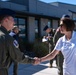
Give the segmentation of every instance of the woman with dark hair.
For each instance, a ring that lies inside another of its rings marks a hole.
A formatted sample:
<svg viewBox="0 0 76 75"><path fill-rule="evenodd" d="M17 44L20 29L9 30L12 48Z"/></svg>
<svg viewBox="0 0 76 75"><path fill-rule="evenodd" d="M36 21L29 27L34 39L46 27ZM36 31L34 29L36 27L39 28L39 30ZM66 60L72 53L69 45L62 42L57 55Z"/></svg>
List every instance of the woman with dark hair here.
<svg viewBox="0 0 76 75"><path fill-rule="evenodd" d="M53 59L57 54L61 51L64 57L63 70L63 75L75 75L76 73L76 32L74 30L75 25L73 20L69 19L61 19L60 22L60 30L62 34L63 34L65 35L60 38L59 39L57 42L55 47L53 51L47 55L39 59L41 60L37 63L42 62Z"/></svg>

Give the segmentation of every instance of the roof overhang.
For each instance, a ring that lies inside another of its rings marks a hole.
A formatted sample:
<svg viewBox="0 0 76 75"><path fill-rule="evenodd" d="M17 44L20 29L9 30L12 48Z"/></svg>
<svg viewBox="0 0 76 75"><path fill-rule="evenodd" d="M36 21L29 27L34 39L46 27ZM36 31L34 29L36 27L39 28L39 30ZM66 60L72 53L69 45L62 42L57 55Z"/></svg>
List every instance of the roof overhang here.
<svg viewBox="0 0 76 75"><path fill-rule="evenodd" d="M59 20L60 18L59 17L55 17L46 15L33 13L27 12L15 12L17 13L16 16L23 16L21 17L29 16L41 18L46 18L51 19L55 19Z"/></svg>

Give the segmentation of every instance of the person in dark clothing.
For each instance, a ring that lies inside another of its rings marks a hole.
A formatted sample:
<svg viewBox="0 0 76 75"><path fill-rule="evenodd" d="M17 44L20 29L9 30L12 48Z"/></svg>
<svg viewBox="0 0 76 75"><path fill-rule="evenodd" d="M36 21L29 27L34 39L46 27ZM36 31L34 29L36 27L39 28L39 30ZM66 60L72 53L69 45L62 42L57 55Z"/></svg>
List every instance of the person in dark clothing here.
<svg viewBox="0 0 76 75"><path fill-rule="evenodd" d="M63 58L64 60L62 53L61 52L61 50L57 56L57 60L58 68L58 75L63 75ZM63 35L60 31L60 27L58 27L56 31L53 39L54 44L55 46L59 38L63 36L64 34ZM66 15L63 15L61 19L66 19L64 18L70 19L70 16L65 14Z"/></svg>
<svg viewBox="0 0 76 75"><path fill-rule="evenodd" d="M19 32L19 28L16 26L14 26L12 30L9 34L14 37L17 41L19 41L19 37L18 36Z"/></svg>
<svg viewBox="0 0 76 75"><path fill-rule="evenodd" d="M0 30L0 75L8 75L8 69L10 66L11 65L11 61L13 60L20 63L27 63L36 64L37 60L37 58L32 58L28 56L25 55L21 52L20 51L17 44L15 43L15 39L9 35L8 31L12 30L14 24L15 24L14 20L15 12L13 10L5 8L1 8L0 11L0 25L1 23Z"/></svg>
<svg viewBox="0 0 76 75"><path fill-rule="evenodd" d="M19 32L19 28L16 26L15 25L11 31L10 31L9 35L11 35L17 42L18 44L19 42L19 34L18 36Z"/></svg>
<svg viewBox="0 0 76 75"><path fill-rule="evenodd" d="M62 68L63 64L63 56L61 52L59 52L59 54L57 56L57 60L58 72L59 75L63 75L63 66ZM55 33L53 40L54 45L56 45L56 41L57 42L59 38L63 36L64 35L60 33L60 27L58 27Z"/></svg>
<svg viewBox="0 0 76 75"><path fill-rule="evenodd" d="M10 35L15 39L15 43L18 44L19 47L19 36L18 38L19 28L16 26L14 26L12 30L9 34ZM14 61L13 60L14 65L13 66L13 75L18 75L18 63Z"/></svg>
<svg viewBox="0 0 76 75"><path fill-rule="evenodd" d="M53 38L54 34L53 29L52 29L46 25L43 30L43 32L44 30L47 34L46 38L48 39L49 51L49 53L53 50L54 46L53 42ZM50 59L50 64L49 68L51 68L53 63L53 60L55 59L51 60Z"/></svg>

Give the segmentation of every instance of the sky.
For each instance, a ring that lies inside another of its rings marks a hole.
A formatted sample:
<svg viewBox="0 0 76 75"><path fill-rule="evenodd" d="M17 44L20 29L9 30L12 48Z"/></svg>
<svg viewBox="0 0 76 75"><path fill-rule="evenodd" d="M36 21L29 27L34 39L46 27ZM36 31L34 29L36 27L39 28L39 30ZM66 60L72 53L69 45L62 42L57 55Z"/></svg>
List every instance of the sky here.
<svg viewBox="0 0 76 75"><path fill-rule="evenodd" d="M76 0L39 0L47 3L54 2L61 2L65 3L72 4L76 5Z"/></svg>

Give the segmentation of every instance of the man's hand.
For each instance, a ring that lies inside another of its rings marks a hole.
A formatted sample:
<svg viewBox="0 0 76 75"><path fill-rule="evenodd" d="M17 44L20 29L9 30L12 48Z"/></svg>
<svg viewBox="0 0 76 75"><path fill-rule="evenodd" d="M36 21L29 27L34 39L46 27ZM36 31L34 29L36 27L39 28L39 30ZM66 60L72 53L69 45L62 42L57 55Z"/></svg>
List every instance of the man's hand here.
<svg viewBox="0 0 76 75"><path fill-rule="evenodd" d="M37 65L40 64L40 58L36 57L34 59L35 61L33 65Z"/></svg>

